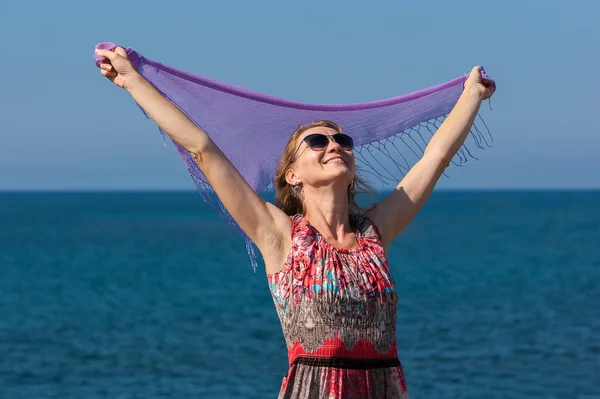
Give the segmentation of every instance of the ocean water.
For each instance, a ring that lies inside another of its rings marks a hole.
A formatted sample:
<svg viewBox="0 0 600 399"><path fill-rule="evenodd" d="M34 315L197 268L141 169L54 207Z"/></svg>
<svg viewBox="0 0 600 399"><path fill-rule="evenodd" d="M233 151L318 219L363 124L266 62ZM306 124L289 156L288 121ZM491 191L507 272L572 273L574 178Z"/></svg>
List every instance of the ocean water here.
<svg viewBox="0 0 600 399"><path fill-rule="evenodd" d="M0 398L275 398L288 365L285 344L262 269L253 273L241 238L193 192L166 193L0 193ZM389 258L399 292L397 345L412 398L600 398L600 191L576 192L435 192L420 214L391 247Z"/></svg>

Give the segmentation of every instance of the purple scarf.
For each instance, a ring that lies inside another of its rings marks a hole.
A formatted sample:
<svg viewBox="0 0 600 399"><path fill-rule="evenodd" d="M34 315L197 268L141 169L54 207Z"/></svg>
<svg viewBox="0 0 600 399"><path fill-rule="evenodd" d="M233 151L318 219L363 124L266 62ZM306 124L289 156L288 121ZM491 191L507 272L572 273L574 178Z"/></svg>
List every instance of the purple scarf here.
<svg viewBox="0 0 600 399"><path fill-rule="evenodd" d="M300 103L262 94L177 69L146 58L128 47L127 53L134 67L168 99L177 106L216 143L252 188L259 194L270 186L290 135L300 125L323 119L334 121L354 139L357 168L367 180L375 179L386 185L396 185L417 159L421 157L428 140L437 129L456 103L463 90L466 75L436 86L393 98L370 102L334 105ZM209 203L246 238L246 244L254 269L256 269L256 252L254 246L224 208L199 168L184 148L174 143L203 199ZM469 136L472 144L481 149L488 145L486 138L474 124ZM452 161L459 166L473 157L465 143ZM113 43L100 43L97 48L112 49L117 46ZM98 67L102 57L95 55L94 59ZM484 73L484 79L492 80Z"/></svg>

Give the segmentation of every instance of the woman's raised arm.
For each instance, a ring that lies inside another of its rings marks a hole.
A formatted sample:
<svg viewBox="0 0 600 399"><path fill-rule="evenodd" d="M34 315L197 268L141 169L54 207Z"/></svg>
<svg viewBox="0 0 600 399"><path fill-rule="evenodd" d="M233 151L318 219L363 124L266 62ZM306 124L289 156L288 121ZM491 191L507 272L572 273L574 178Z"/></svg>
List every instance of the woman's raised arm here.
<svg viewBox="0 0 600 399"><path fill-rule="evenodd" d="M381 233L384 246L387 249L393 240L413 219L429 197L443 172L465 141L483 100L491 97L496 89L493 81L484 80L481 75L481 67L474 67L465 84L464 90L456 105L434 135L425 149L423 157L416 163L392 192L366 214L378 226Z"/></svg>
<svg viewBox="0 0 600 399"><path fill-rule="evenodd" d="M268 267L277 268L280 259L282 265L290 240L291 222L285 213L255 193L235 167L204 131L197 126L182 112L159 92L141 75L134 69L123 48L117 47L114 51L106 50L96 50L96 54L106 58L100 63L101 73L119 87L124 88L165 133L189 152L194 158L225 207L240 227L257 246L265 258Z"/></svg>

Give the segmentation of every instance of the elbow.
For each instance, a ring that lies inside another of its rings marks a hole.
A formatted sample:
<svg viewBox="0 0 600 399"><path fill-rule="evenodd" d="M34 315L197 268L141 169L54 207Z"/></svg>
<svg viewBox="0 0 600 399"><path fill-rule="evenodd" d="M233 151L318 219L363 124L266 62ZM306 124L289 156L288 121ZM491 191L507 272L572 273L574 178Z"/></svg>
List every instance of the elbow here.
<svg viewBox="0 0 600 399"><path fill-rule="evenodd" d="M184 147L198 165L202 164L205 159L207 154L211 151L211 141L206 143L196 143L185 146Z"/></svg>
<svg viewBox="0 0 600 399"><path fill-rule="evenodd" d="M185 149L193 159L194 161L197 165L201 165L204 161L207 150L206 148L201 146L196 145L190 146L192 145L188 146L184 146Z"/></svg>
<svg viewBox="0 0 600 399"><path fill-rule="evenodd" d="M197 165L201 165L203 161L203 159L202 152L190 151L189 149L188 152L193 159L194 161Z"/></svg>
<svg viewBox="0 0 600 399"><path fill-rule="evenodd" d="M424 153L424 158L426 157L432 160L436 163L443 169L447 168L452 160L453 156L450 152L440 150L432 149L427 149Z"/></svg>

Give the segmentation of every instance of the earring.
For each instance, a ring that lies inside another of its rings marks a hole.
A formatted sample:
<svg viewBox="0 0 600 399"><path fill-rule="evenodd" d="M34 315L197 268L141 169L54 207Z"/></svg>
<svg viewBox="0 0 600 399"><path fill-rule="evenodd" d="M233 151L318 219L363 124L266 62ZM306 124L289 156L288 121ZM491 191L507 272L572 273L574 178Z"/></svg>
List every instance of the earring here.
<svg viewBox="0 0 600 399"><path fill-rule="evenodd" d="M293 183L295 184L293 187L294 192L299 195L302 190L302 186L300 184L301 182L297 180Z"/></svg>

